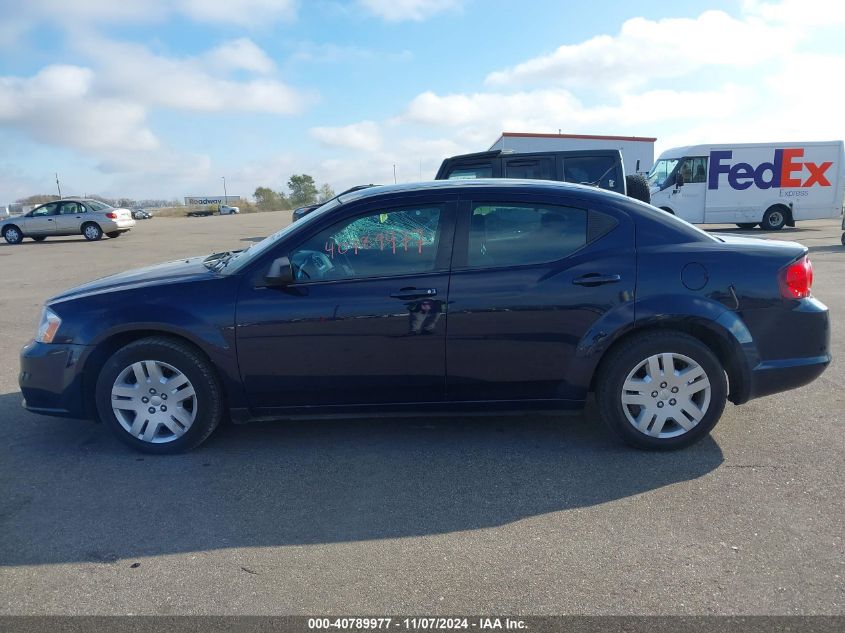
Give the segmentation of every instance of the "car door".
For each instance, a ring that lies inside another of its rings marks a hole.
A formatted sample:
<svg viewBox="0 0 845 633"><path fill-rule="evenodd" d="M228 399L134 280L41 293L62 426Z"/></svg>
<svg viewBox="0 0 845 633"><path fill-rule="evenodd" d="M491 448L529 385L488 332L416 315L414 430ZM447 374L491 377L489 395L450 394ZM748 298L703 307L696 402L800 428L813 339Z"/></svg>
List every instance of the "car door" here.
<svg viewBox="0 0 845 633"><path fill-rule="evenodd" d="M527 158L523 157L503 158L503 165L504 177L508 178L529 179L539 179L550 180L554 179L554 161L553 157L547 156L539 156Z"/></svg>
<svg viewBox="0 0 845 633"><path fill-rule="evenodd" d="M583 378L570 376L581 343L603 335L602 322L613 313L632 309L635 286L635 257L633 221L623 212L594 208L577 198L479 193L460 203L449 299L449 325L447 341L447 399L451 401L515 401L538 400L576 403L585 397Z"/></svg>
<svg viewBox="0 0 845 633"><path fill-rule="evenodd" d="M445 348L449 262L454 231L455 201L443 194L403 199L391 204L364 203L327 226L317 228L292 247L272 255L290 257L296 282L281 289L262 287L261 279L268 264L260 264L255 276L244 281L240 290L237 311L237 350L242 379L251 409L257 414L273 415L293 408L344 405L344 412L357 405L443 402L445 389Z"/></svg>
<svg viewBox="0 0 845 633"><path fill-rule="evenodd" d="M86 216L87 210L83 204L77 201L65 201L61 203L57 220L57 230L64 234L68 235L79 234L81 231L81 226Z"/></svg>
<svg viewBox="0 0 845 633"><path fill-rule="evenodd" d="M38 207L29 213L21 227L25 234L29 236L44 236L58 233L57 221L59 202L51 202Z"/></svg>
<svg viewBox="0 0 845 633"><path fill-rule="evenodd" d="M691 223L701 223L705 221L705 203L707 183L707 157L689 157L684 159L679 169L683 179L683 185L676 187L677 191L675 195L678 201L677 206L673 208L678 216Z"/></svg>

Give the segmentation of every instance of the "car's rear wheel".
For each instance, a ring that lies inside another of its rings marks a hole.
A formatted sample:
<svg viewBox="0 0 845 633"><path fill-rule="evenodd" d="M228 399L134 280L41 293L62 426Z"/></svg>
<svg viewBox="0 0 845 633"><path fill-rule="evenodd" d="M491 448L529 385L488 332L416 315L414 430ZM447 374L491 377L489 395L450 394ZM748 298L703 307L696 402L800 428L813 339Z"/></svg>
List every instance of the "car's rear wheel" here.
<svg viewBox="0 0 845 633"><path fill-rule="evenodd" d="M37 242L41 242L45 240L47 236L45 236L41 235L43 236L32 236L32 239Z"/></svg>
<svg viewBox="0 0 845 633"><path fill-rule="evenodd" d="M22 242L23 238L23 234L17 226L12 225L4 228L3 235L5 240L10 244L18 244Z"/></svg>
<svg viewBox="0 0 845 633"><path fill-rule="evenodd" d="M121 440L140 451L159 454L176 453L192 449L207 439L222 419L223 409L221 390L212 366L198 351L183 342L165 337L150 337L133 342L114 353L101 369L96 386L96 402L99 415Z"/></svg>
<svg viewBox="0 0 845 633"><path fill-rule="evenodd" d="M105 234L110 238L117 238L121 236L122 232L120 231L112 231Z"/></svg>
<svg viewBox="0 0 845 633"><path fill-rule="evenodd" d="M711 431L722 414L727 399L727 380L720 362L708 347L689 335L673 332L652 332L629 340L616 349L603 361L597 382L596 397L601 417L614 433L627 443L639 448L665 450L681 448L693 444Z"/></svg>
<svg viewBox="0 0 845 633"><path fill-rule="evenodd" d="M765 230L780 230L785 226L787 218L786 210L779 206L773 206L766 211L760 224L761 228Z"/></svg>
<svg viewBox="0 0 845 633"><path fill-rule="evenodd" d="M741 229L749 230L755 228L757 225L757 223L738 223L735 225Z"/></svg>
<svg viewBox="0 0 845 633"><path fill-rule="evenodd" d="M92 222L84 224L81 228L81 231L86 240L91 241L96 241L102 239L103 232L99 225Z"/></svg>

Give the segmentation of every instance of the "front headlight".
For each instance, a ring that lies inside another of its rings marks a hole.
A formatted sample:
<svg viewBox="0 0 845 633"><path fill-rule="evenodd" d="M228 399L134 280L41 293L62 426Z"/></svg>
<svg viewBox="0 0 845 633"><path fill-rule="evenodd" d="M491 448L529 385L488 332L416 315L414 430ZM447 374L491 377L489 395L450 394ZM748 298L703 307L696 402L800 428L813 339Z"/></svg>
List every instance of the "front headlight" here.
<svg viewBox="0 0 845 633"><path fill-rule="evenodd" d="M59 316L49 308L45 306L42 311L37 335L35 341L43 343L52 343L57 332L61 324L61 320Z"/></svg>

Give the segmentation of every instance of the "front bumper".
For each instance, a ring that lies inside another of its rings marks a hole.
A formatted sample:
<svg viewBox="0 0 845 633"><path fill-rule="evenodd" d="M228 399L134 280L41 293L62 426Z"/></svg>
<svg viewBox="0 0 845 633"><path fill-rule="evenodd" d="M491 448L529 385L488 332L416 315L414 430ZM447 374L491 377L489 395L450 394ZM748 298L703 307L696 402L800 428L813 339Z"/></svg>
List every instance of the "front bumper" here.
<svg viewBox="0 0 845 633"><path fill-rule="evenodd" d="M46 344L32 341L23 348L20 355L20 366L19 383L24 400L23 406L27 409L40 414L78 418L90 418L93 405L84 401L83 378L82 368L86 357L91 348L87 346L67 344Z"/></svg>

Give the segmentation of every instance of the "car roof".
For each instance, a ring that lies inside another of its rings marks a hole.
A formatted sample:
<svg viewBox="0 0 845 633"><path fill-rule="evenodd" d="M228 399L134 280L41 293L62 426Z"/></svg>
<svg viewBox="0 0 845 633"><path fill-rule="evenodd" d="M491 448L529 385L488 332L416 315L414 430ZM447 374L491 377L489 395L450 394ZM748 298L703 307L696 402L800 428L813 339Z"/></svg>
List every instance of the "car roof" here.
<svg viewBox="0 0 845 633"><path fill-rule="evenodd" d="M346 203L367 198L408 193L432 191L446 191L453 190L457 192L470 190L474 191L483 190L497 191L508 190L518 190L525 193L533 191L539 193L575 193L582 197L587 196L603 197L608 196L620 196L620 194L590 186L557 181L526 179L486 178L484 179L471 179L439 180L376 186L344 194L338 196L339 202Z"/></svg>

